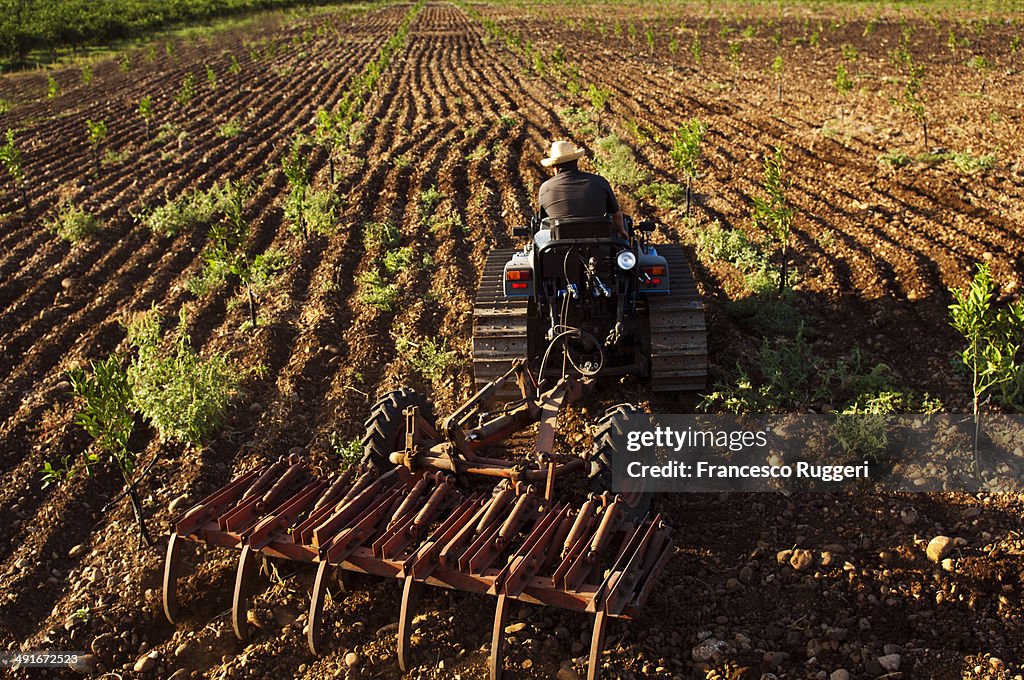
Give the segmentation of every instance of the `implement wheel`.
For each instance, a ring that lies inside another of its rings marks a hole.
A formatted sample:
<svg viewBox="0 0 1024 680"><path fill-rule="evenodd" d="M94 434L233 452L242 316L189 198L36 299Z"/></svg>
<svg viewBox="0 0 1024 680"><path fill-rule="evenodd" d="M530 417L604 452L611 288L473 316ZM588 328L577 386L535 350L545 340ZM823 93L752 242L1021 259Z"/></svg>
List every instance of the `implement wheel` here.
<svg viewBox="0 0 1024 680"><path fill-rule="evenodd" d="M625 403L610 407L598 421L594 436L593 449L589 457L590 467L589 476L592 490L598 493L612 490L612 477L613 461L620 456L625 457L627 452L616 445L613 434L621 431L624 420L647 415L633 404ZM619 495L629 508L628 514L631 518L643 519L651 507L652 493L636 491L634 492L620 492Z"/></svg>
<svg viewBox="0 0 1024 680"><path fill-rule="evenodd" d="M412 406L419 407L421 415L427 420L433 422L435 418L430 405L426 398L410 388L402 388L384 393L372 407L370 415L365 422L365 433L362 440L364 451L362 463L372 463L378 470L385 471L394 467L390 460L391 453L405 448L406 420L404 413L405 409Z"/></svg>

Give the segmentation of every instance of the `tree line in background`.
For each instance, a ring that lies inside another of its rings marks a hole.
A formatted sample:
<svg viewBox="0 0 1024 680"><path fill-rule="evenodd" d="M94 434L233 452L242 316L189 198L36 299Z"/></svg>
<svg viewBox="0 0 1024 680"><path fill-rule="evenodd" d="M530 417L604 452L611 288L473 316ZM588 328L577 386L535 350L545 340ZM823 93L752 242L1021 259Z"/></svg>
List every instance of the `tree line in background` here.
<svg viewBox="0 0 1024 680"><path fill-rule="evenodd" d="M147 0L106 0L99 2L84 0L5 0L0 17L0 60L8 66L24 64L32 51L106 44L115 40L138 37L148 32L185 22L230 15L257 9L281 8L299 4L298 0ZM323 4L324 0L306 0L300 4Z"/></svg>

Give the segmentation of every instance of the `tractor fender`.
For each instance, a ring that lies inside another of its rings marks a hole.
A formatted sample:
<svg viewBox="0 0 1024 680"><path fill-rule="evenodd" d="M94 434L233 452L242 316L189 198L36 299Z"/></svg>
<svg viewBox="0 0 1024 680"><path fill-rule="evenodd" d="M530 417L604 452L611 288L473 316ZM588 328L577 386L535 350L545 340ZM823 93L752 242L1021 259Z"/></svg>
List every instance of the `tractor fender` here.
<svg viewBox="0 0 1024 680"><path fill-rule="evenodd" d="M528 253L520 252L513 255L509 261L505 264L503 274L503 285L504 295L509 298L528 298L534 295L536 288L536 279L532 260Z"/></svg>
<svg viewBox="0 0 1024 680"><path fill-rule="evenodd" d="M636 267L640 277L639 292L643 294L668 294L670 290L670 280L671 275L666 258L659 255L652 247L647 253L640 253Z"/></svg>

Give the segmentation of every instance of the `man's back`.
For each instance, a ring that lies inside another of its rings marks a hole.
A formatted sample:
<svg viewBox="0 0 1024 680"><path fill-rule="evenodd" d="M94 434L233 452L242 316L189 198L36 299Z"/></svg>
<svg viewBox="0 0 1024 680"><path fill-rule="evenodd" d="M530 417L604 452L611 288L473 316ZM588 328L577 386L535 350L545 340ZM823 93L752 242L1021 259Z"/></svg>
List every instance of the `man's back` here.
<svg viewBox="0 0 1024 680"><path fill-rule="evenodd" d="M602 176L573 169L560 171L541 185L539 192L540 217L562 218L571 217L594 217L618 212L619 208L613 192L607 181Z"/></svg>

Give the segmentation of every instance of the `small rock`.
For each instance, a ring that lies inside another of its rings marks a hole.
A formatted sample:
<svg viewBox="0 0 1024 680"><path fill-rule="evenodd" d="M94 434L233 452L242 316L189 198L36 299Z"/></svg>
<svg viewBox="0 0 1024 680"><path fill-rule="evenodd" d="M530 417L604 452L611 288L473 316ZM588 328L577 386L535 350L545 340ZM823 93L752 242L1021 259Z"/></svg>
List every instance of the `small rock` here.
<svg viewBox="0 0 1024 680"><path fill-rule="evenodd" d="M522 622L518 622L509 625L505 627L505 634L511 635L519 632L525 629L527 624Z"/></svg>
<svg viewBox="0 0 1024 680"><path fill-rule="evenodd" d="M156 667L159 651L153 650L138 659L133 666L133 670L138 673L148 673Z"/></svg>
<svg viewBox="0 0 1024 680"><path fill-rule="evenodd" d="M752 568L748 565L746 565L740 569L738 576L739 580L743 583L748 584L752 583L754 576Z"/></svg>
<svg viewBox="0 0 1024 680"><path fill-rule="evenodd" d="M23 570L29 568L32 564L31 559L23 558L18 560L15 564L16 568Z"/></svg>
<svg viewBox="0 0 1024 680"><path fill-rule="evenodd" d="M701 642L692 648L691 653L693 660L698 662L717 661L721 658L727 647L726 643L712 637Z"/></svg>
<svg viewBox="0 0 1024 680"><path fill-rule="evenodd" d="M86 654L77 657L74 661L69 663L70 670L82 674L90 674L94 672L97 661L97 657L92 654Z"/></svg>
<svg viewBox="0 0 1024 680"><path fill-rule="evenodd" d="M169 676L168 680L189 680L191 673L187 670L182 668L175 671Z"/></svg>
<svg viewBox="0 0 1024 680"><path fill-rule="evenodd" d="M73 547L72 547L68 554L68 558L76 558L82 556L87 551L87 547L83 544L79 544Z"/></svg>
<svg viewBox="0 0 1024 680"><path fill-rule="evenodd" d="M190 642L184 642L176 647L174 653L175 657L181 657L187 654L190 650Z"/></svg>
<svg viewBox="0 0 1024 680"><path fill-rule="evenodd" d="M561 667L556 676L556 680L579 680L579 675L576 670L569 666Z"/></svg>
<svg viewBox="0 0 1024 680"><path fill-rule="evenodd" d="M375 636L379 637L383 635L395 632L398 630L399 624L396 622L380 627L376 632Z"/></svg>
<svg viewBox="0 0 1024 680"><path fill-rule="evenodd" d="M337 345L329 344L324 347L324 350L333 355L339 355L341 352L340 348Z"/></svg>
<svg viewBox="0 0 1024 680"><path fill-rule="evenodd" d="M349 668L353 668L360 663L360 658L358 654L354 652L350 652L345 655L344 662Z"/></svg>
<svg viewBox="0 0 1024 680"><path fill-rule="evenodd" d="M785 663L790 658L790 654L780 651L766 651L763 656L763 662L771 666L779 666Z"/></svg>
<svg viewBox="0 0 1024 680"><path fill-rule="evenodd" d="M941 566L944 571L950 572L954 572L954 561L950 558L944 558L941 562Z"/></svg>
<svg viewBox="0 0 1024 680"><path fill-rule="evenodd" d="M169 505L169 511L173 513L178 511L184 508L188 502L188 494L183 494L178 496L171 501Z"/></svg>
<svg viewBox="0 0 1024 680"><path fill-rule="evenodd" d="M829 677L829 680L850 680L850 673L845 669L839 669L832 672Z"/></svg>
<svg viewBox="0 0 1024 680"><path fill-rule="evenodd" d="M894 672L899 670L901 659L900 654L887 654L878 658L877 660L882 669L887 672Z"/></svg>
<svg viewBox="0 0 1024 680"><path fill-rule="evenodd" d="M947 536L936 536L927 544L926 553L929 560L936 564L940 563L942 559L946 557L953 548L953 539Z"/></svg>
<svg viewBox="0 0 1024 680"><path fill-rule="evenodd" d="M789 561L792 568L796 571L802 571L813 565L813 555L809 550L799 549L794 551Z"/></svg>
<svg viewBox="0 0 1024 680"><path fill-rule="evenodd" d="M73 278L69 277L66 277L61 280L61 287L65 290L70 290L74 286L75 282Z"/></svg>
<svg viewBox="0 0 1024 680"><path fill-rule="evenodd" d="M90 646L90 648L94 655L100 656L106 652L108 647L115 639L115 635L109 632L101 634L94 638Z"/></svg>
<svg viewBox="0 0 1024 680"><path fill-rule="evenodd" d="M737 578L731 578L726 581L726 587L727 591L731 592L735 592L741 590L743 586Z"/></svg>
<svg viewBox="0 0 1024 680"><path fill-rule="evenodd" d="M910 526L916 523L918 519L918 513L913 509L909 509L901 512L901 520L905 525Z"/></svg>
<svg viewBox="0 0 1024 680"><path fill-rule="evenodd" d="M820 563L823 567L828 567L832 565L834 560L834 554L828 551L821 552Z"/></svg>
<svg viewBox="0 0 1024 680"><path fill-rule="evenodd" d="M524 659L521 665L522 669L528 670L533 667L533 662L531 659L527 658L528 659Z"/></svg>

